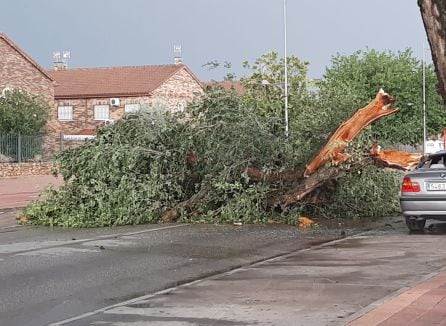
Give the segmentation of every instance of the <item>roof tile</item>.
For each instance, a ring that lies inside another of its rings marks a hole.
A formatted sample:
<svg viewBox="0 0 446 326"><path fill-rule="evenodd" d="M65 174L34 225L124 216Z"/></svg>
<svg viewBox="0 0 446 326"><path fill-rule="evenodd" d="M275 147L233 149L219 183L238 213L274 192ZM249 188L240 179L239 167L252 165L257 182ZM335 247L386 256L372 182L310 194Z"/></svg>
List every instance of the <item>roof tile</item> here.
<svg viewBox="0 0 446 326"><path fill-rule="evenodd" d="M55 98L85 98L100 97L148 95L174 74L185 67L184 65L149 65L145 66L114 67L100 68L84 68L47 71L48 73L56 82L55 89Z"/></svg>

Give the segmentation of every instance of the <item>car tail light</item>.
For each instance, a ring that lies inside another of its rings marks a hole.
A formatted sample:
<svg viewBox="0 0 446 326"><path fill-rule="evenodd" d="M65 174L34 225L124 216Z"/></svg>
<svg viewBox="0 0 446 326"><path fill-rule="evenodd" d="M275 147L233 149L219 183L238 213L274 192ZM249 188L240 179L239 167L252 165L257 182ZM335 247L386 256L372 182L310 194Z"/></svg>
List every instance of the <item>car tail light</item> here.
<svg viewBox="0 0 446 326"><path fill-rule="evenodd" d="M420 192L420 186L418 182L412 182L410 178L411 177L406 177L403 179L402 188L402 192Z"/></svg>

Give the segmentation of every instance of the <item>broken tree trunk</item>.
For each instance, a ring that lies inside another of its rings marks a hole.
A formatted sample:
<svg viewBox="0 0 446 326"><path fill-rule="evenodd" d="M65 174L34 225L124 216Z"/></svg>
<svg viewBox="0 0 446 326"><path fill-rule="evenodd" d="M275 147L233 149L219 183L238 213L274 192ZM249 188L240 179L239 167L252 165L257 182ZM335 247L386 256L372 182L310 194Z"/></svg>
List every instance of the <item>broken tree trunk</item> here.
<svg viewBox="0 0 446 326"><path fill-rule="evenodd" d="M319 170L315 173L311 175L307 178L300 184L296 187L288 191L280 197L276 204L280 204L283 208L291 205L303 199L307 195L330 180L340 177L344 172L336 167L332 166L332 167L323 168Z"/></svg>
<svg viewBox="0 0 446 326"><path fill-rule="evenodd" d="M304 175L306 178L293 188L283 193L276 195L268 200L268 205L286 207L292 205L301 200L306 196L329 181L337 178L344 174L343 170L336 166L332 166L324 167L326 163L331 162L337 165L347 160L350 156L342 152L347 146L364 128L382 117L390 115L399 110L391 107L394 102L394 98L381 89L377 94L374 100L365 107L360 109L349 119L345 122L341 124L318 154L307 166Z"/></svg>
<svg viewBox="0 0 446 326"><path fill-rule="evenodd" d="M410 153L402 151L394 150L382 150L380 145L374 144L370 151L371 156L377 161L380 162L386 166L403 170L410 170L414 168L419 164L422 154L418 153Z"/></svg>
<svg viewBox="0 0 446 326"><path fill-rule="evenodd" d="M392 104L394 103L394 98L381 89L377 94L374 100L366 106L360 109L348 120L341 124L325 145L313 160L308 164L304 173L305 178L312 175L328 162L331 162L335 164L339 164L351 157L347 154L343 154L342 152L348 145L364 128L382 117L390 115L397 111L397 108L392 108Z"/></svg>

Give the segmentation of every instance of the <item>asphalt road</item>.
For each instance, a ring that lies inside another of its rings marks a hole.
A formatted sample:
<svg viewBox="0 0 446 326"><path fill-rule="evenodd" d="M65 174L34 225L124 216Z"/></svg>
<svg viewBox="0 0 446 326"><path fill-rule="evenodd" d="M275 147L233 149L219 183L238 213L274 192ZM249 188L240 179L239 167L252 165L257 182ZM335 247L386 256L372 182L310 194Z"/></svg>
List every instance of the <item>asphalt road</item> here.
<svg viewBox="0 0 446 326"><path fill-rule="evenodd" d="M444 227L426 230L425 234L409 234L401 219L396 219L385 227L298 251L193 282L155 293L150 293L61 321L50 326L96 326L100 325L119 326L184 326L188 325L207 326L290 326L314 326L369 325L407 325L418 326L446 324L446 315L444 309L446 278L444 267L446 263L446 240ZM432 283L436 283L438 288L432 287ZM378 306L380 312L373 311ZM372 310L368 318L364 316Z"/></svg>
<svg viewBox="0 0 446 326"><path fill-rule="evenodd" d="M194 280L311 246L339 236L340 231L327 232L301 233L293 226L245 226L181 225L152 225L146 226L102 229L72 230L25 227L0 227L0 326L34 326L45 325L65 319Z"/></svg>

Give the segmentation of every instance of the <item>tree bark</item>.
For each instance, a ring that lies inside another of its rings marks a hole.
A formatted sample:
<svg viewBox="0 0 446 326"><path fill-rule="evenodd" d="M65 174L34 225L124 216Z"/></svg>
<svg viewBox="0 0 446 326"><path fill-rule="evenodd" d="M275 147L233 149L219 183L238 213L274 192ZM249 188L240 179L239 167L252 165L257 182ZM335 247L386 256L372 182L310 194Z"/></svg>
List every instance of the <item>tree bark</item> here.
<svg viewBox="0 0 446 326"><path fill-rule="evenodd" d="M446 0L418 0L418 4L420 8L422 18L427 35L430 46L435 69L438 79L438 90L443 99L443 100L446 105Z"/></svg>
<svg viewBox="0 0 446 326"><path fill-rule="evenodd" d="M182 210L183 210L189 213L193 211L194 207L209 194L213 188L209 185L204 185L200 190L200 191L195 194L185 201L178 204L173 208L166 212L160 219L164 222L173 222L179 218Z"/></svg>
<svg viewBox="0 0 446 326"><path fill-rule="evenodd" d="M307 166L304 175L306 178L317 171L328 162L331 162L337 165L347 160L351 156L341 153L348 145L364 128L382 117L395 113L399 109L391 107L394 102L394 98L381 89L377 94L374 100L366 106L360 109L348 120L341 124L317 155Z"/></svg>
<svg viewBox="0 0 446 326"><path fill-rule="evenodd" d="M311 175L307 178L300 184L296 187L288 191L280 197L279 202L282 207L286 207L291 205L299 201L319 187L326 183L327 181L335 179L341 176L344 172L337 167L332 166L320 169L315 173Z"/></svg>
<svg viewBox="0 0 446 326"><path fill-rule="evenodd" d="M261 181L269 183L274 182L293 182L303 178L303 169L297 169L289 168L282 171L272 171L266 172L258 168L248 167L245 171L246 173L252 181L257 182Z"/></svg>

